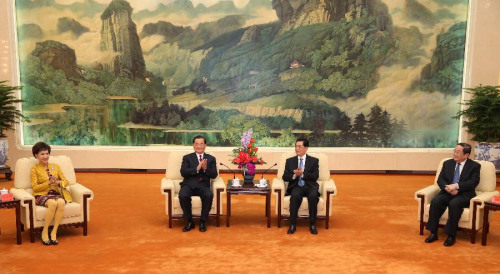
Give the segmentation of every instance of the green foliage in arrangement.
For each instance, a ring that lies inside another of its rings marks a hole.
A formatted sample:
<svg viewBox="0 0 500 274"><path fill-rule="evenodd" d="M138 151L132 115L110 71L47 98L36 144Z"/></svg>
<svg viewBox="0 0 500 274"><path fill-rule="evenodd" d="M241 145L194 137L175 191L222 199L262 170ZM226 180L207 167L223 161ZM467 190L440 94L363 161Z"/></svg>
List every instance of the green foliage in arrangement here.
<svg viewBox="0 0 500 274"><path fill-rule="evenodd" d="M472 88L465 88L466 92L474 96L469 100L463 102L464 109L460 111L452 118L464 118L463 122L463 126L466 127L468 132L473 134L474 136L472 140L480 142L500 142L500 86L483 86L482 85Z"/></svg>

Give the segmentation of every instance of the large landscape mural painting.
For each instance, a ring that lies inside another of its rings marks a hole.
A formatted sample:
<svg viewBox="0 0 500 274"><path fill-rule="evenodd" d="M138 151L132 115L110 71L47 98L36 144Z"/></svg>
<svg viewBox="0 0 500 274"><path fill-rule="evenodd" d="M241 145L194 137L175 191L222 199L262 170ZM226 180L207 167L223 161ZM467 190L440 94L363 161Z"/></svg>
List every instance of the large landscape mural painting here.
<svg viewBox="0 0 500 274"><path fill-rule="evenodd" d="M15 6L23 105L23 113L32 120L23 124L23 141L26 146L42 140L55 145L133 146L154 145L190 145L193 135L204 134L211 146L233 146L238 144L242 134L251 128L259 147L292 146L297 136L308 137L314 146L333 147L453 147L458 139L459 121L452 118L460 108L468 5L466 0L153 0L15 0Z"/></svg>

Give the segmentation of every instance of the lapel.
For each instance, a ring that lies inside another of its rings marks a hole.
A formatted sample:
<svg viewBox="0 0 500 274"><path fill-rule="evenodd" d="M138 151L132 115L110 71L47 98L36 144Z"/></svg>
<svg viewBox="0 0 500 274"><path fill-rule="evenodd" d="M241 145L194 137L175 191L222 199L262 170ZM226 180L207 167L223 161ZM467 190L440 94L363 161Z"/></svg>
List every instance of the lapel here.
<svg viewBox="0 0 500 274"><path fill-rule="evenodd" d="M194 152L193 151L191 158L192 163L196 165L194 166L197 166L199 162L198 157L197 159L197 154Z"/></svg>
<svg viewBox="0 0 500 274"><path fill-rule="evenodd" d="M311 159L307 153L306 155L306 160L304 164L304 171L308 169L308 168L311 164L310 158Z"/></svg>

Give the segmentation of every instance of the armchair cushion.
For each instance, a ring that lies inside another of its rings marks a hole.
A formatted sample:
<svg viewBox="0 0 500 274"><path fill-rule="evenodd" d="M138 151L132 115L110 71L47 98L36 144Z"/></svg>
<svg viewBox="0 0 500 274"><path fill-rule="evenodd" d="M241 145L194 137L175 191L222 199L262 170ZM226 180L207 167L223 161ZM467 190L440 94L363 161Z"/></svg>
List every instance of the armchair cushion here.
<svg viewBox="0 0 500 274"><path fill-rule="evenodd" d="M308 203L307 198L304 198L302 201L299 211L303 211L308 213ZM319 201L317 207L317 211L319 212L324 210L325 206L325 200L321 197L320 196ZM285 196L284 199L283 209L289 211L290 201L290 196Z"/></svg>
<svg viewBox="0 0 500 274"><path fill-rule="evenodd" d="M68 203L65 205L64 214L64 218L76 217L81 215L82 213L82 209L80 204L78 203ZM48 208L40 206L36 206L35 208L36 212L35 217L36 215L36 220L42 221L45 220L45 216Z"/></svg>

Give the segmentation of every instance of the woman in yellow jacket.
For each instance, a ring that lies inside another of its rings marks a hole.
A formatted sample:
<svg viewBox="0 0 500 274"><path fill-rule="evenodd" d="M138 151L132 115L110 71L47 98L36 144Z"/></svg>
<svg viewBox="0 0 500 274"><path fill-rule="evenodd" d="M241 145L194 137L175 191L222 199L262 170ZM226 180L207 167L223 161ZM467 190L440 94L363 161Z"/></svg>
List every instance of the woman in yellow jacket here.
<svg viewBox="0 0 500 274"><path fill-rule="evenodd" d="M41 237L44 245L57 245L57 231L61 220L62 220L66 201L63 198L61 191L61 187L66 187L70 184L60 169L59 165L53 163L49 163L51 148L49 145L43 142L37 142L32 148L33 156L38 159L38 163L32 167L30 175L31 184L37 205L47 207L44 226ZM54 221L52 231L49 236L48 228L52 221Z"/></svg>

